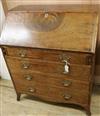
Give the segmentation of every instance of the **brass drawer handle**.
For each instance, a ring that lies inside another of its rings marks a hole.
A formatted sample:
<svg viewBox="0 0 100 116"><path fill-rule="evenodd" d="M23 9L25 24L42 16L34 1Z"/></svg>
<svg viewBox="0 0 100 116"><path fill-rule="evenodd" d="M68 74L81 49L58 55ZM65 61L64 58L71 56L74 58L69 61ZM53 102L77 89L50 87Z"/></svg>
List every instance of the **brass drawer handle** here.
<svg viewBox="0 0 100 116"><path fill-rule="evenodd" d="M34 88L29 88L28 91L32 93L36 92L36 89Z"/></svg>
<svg viewBox="0 0 100 116"><path fill-rule="evenodd" d="M26 80L30 81L34 78L30 75L26 75L25 78Z"/></svg>
<svg viewBox="0 0 100 116"><path fill-rule="evenodd" d="M21 50L19 53L19 56L23 58L26 56L26 51L25 50Z"/></svg>
<svg viewBox="0 0 100 116"><path fill-rule="evenodd" d="M45 10L44 17L45 18L49 18L50 15L53 19L57 20L56 19L58 15L54 13L46 12Z"/></svg>
<svg viewBox="0 0 100 116"><path fill-rule="evenodd" d="M67 94L68 95L64 95L64 99L67 100L71 99L73 97L71 95Z"/></svg>
<svg viewBox="0 0 100 116"><path fill-rule="evenodd" d="M28 63L23 63L22 66L24 69L28 69L30 66L30 64Z"/></svg>
<svg viewBox="0 0 100 116"><path fill-rule="evenodd" d="M64 68L64 72L62 73L67 74L70 72L70 64L67 60L63 60L64 64L65 62Z"/></svg>
<svg viewBox="0 0 100 116"><path fill-rule="evenodd" d="M70 59L70 57L65 54L61 54L63 55L59 55L59 57L61 61L65 60L69 61Z"/></svg>
<svg viewBox="0 0 100 116"><path fill-rule="evenodd" d="M63 86L66 87L70 86L72 83L71 81L65 80L67 81L63 81Z"/></svg>

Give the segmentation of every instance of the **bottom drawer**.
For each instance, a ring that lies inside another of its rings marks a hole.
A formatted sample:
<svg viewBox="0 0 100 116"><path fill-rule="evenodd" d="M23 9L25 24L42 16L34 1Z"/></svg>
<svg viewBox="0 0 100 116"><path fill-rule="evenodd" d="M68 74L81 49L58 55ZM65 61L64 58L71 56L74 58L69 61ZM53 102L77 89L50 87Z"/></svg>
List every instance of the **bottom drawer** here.
<svg viewBox="0 0 100 116"><path fill-rule="evenodd" d="M55 87L49 87L48 85L44 85L36 86L38 87L27 85L15 83L17 84L15 85L17 90L17 92L22 93L30 94L34 96L39 97L41 99L48 101L60 103L69 103L80 104L78 105L82 104L86 104L88 103L88 99L89 95L87 91L85 92L86 91L82 92L79 87L79 90L74 90L70 91L72 90L68 91L66 88L60 87L61 88Z"/></svg>

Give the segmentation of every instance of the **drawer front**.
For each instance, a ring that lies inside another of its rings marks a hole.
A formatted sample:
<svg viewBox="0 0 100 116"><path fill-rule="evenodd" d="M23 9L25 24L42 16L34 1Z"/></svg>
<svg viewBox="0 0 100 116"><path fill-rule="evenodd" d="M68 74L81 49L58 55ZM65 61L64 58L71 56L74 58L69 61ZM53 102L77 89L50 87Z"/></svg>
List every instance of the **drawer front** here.
<svg viewBox="0 0 100 116"><path fill-rule="evenodd" d="M3 47L3 51L6 52L6 55L16 57L27 58L40 59L50 61L58 62L62 62L62 60L67 60L69 63L74 64L87 64L87 65L91 63L91 58L93 57L89 54L80 53L74 52L58 51L54 50L44 50L38 49L24 48L8 47Z"/></svg>
<svg viewBox="0 0 100 116"><path fill-rule="evenodd" d="M89 95L88 97L89 94L86 89L86 91L75 90L75 89L71 91L65 88L49 87L48 85L44 84L44 85L42 84L37 86L33 85L34 86L30 85L17 83L15 85L18 92L29 94L33 95L42 99L53 102L66 103L86 104L88 103L88 99Z"/></svg>
<svg viewBox="0 0 100 116"><path fill-rule="evenodd" d="M20 72L18 73L25 72L25 73L28 72L26 73L31 72L36 72L47 73L53 75L60 75L64 77L68 77L66 76L70 77L71 76L76 78L80 78L81 80L85 80L84 78L88 79L89 80L90 75L91 77L91 66L84 65L80 66L82 65L70 65L68 71L70 72L65 73L65 63L60 63L46 62L46 61L44 62L40 60L33 60L27 59L23 61L22 59L7 57L6 56L6 60L12 74L14 72Z"/></svg>
<svg viewBox="0 0 100 116"><path fill-rule="evenodd" d="M88 90L89 90L89 84L88 80L87 82L76 80L69 78L64 78L60 76L58 76L60 77L56 76L52 75L54 76L44 74L36 73L26 74L12 73L12 77L15 83L26 83L26 84L38 86L38 84L43 85L41 84L45 85L44 84L49 86L62 87L63 87L69 90L74 90L74 89L78 90L80 86L80 88L83 90L81 91Z"/></svg>

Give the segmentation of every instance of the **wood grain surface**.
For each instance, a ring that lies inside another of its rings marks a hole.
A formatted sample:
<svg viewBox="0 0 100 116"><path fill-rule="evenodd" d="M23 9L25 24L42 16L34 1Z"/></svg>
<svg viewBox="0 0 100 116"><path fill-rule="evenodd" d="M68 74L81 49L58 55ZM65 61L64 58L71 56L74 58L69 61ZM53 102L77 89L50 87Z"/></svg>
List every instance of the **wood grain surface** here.
<svg viewBox="0 0 100 116"><path fill-rule="evenodd" d="M60 6L51 6L51 5L47 7L43 6L34 7L30 6L26 7L27 6L16 8L20 10L14 9L8 13L6 23L1 36L0 45L2 49L9 71L17 94L17 100L20 101L20 95L24 93L32 95L40 98L44 100L49 101L63 103L71 103L79 105L83 107L86 111L89 116L91 115L90 108L91 99L91 95L93 84L93 78L95 58L95 53L97 37L98 17L97 13L90 12L86 13L80 12L67 12L64 6L62 10ZM30 11L26 9L31 7ZM81 92L80 90L81 87Z"/></svg>
<svg viewBox="0 0 100 116"><path fill-rule="evenodd" d="M35 1L31 0L27 0L29 1L25 0L24 1L22 0L23 1L17 0L2 0L3 4L5 9L8 9L4 11L6 11L7 14L8 10L9 10L14 9L12 8L16 9L15 7L18 7L18 5L28 5L30 6L30 4L33 5L41 5L39 4L44 5L42 4L50 5L50 4L54 5L57 4L55 5L59 4L58 5L62 4L66 4L67 7L66 8L67 11L70 12L98 12L99 16L100 14L100 1L98 0L84 0L86 1L78 0L79 1L75 0L74 1L72 0L61 0L63 1L58 0L54 0L48 1L50 0L43 1L45 0L41 1L43 0L33 0ZM100 74L100 59L99 61L100 57L100 48L99 50L100 46L100 32L99 30L98 38L98 42L96 52L96 57L97 55L96 59L96 63L95 74L99 76ZM32 7L27 7L27 10L32 9L30 8ZM18 8L17 9L17 10L19 9L20 11L21 7L20 7ZM99 26L100 28L100 24L99 22Z"/></svg>
<svg viewBox="0 0 100 116"><path fill-rule="evenodd" d="M47 49L56 49L61 50L59 49L66 50L74 51L89 52L94 53L95 51L96 39L97 33L97 29L98 19L97 14L93 13L64 13L64 18L60 24L57 28L47 32L44 31L38 32L35 26L31 22L33 18L37 18L40 15L42 15L43 20L45 20L45 12L41 13L33 13L33 11L29 13L25 12L24 13L22 12L14 11L16 12L11 11L13 12L9 12L8 15L6 23L1 36L0 43L2 45L24 46L28 47L39 48L39 47ZM51 16L51 23L49 20L47 24L48 26L49 29L51 27L49 26L52 22L53 21ZM49 16L49 12L47 15ZM55 19L56 21L59 19ZM42 28L46 28L45 26ZM47 19L49 18L48 16ZM41 25L40 26L42 29ZM56 17L55 15L54 17ZM59 17L60 19L60 16Z"/></svg>
<svg viewBox="0 0 100 116"><path fill-rule="evenodd" d="M39 99L36 98L32 96L26 95L22 95L21 97L21 101L22 102L18 103L15 98L16 96L15 90L13 89L13 85L11 81L7 80L0 80L0 88L2 91L0 93L0 106L2 103L2 107L0 109L0 113L5 116L14 116L18 115L16 116L22 115L27 116L31 115L29 116L62 116L66 115L71 116L77 115L75 116L86 116L86 115L82 109L82 111L78 110L80 108L75 109L75 107L74 109L72 104L72 107L67 107L70 105L64 104L59 105L55 104L50 104L50 102L48 103L49 102L44 102ZM93 116L98 116L100 113L100 103L99 105L100 101L100 87L98 86L96 86L93 92L92 96L91 107L91 111ZM13 107L13 111L12 109Z"/></svg>
<svg viewBox="0 0 100 116"><path fill-rule="evenodd" d="M21 59L26 58L39 59L51 61L56 62L60 62L60 63L64 61L62 60L68 60L69 63L73 64L77 64L90 65L92 62L91 58L94 57L92 54L88 53L84 53L80 52L81 53L75 52L71 52L59 50L55 50L39 49L34 49L22 47L18 48L19 47L13 47L9 46L11 47L6 46L2 46L3 51L5 54L6 55L12 57L14 57L23 58ZM89 63L89 57L91 61Z"/></svg>
<svg viewBox="0 0 100 116"><path fill-rule="evenodd" d="M68 72L68 74L64 74L64 65L66 64L62 63L58 63L46 61L41 60L25 59L24 60L22 59L17 58L5 57L11 70L11 74L13 72L21 73L22 72L26 72L26 73L34 71L32 72L38 72L47 73L53 75L53 74L56 75L54 74L62 75L66 77L67 76L71 76L79 78L81 77L82 78L88 78L88 81L89 79L90 81L89 76L91 76L91 65L84 65L70 64L69 74ZM25 70L24 65L28 65L28 68L26 69Z"/></svg>

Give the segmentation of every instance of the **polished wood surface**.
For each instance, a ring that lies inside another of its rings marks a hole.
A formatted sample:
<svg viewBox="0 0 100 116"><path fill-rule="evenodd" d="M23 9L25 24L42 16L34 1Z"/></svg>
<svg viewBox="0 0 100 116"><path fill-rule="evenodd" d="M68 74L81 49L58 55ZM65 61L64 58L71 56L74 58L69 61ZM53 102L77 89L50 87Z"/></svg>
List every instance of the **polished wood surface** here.
<svg viewBox="0 0 100 116"><path fill-rule="evenodd" d="M52 1L47 0L45 1L37 0L31 1L33 0L27 0L29 1L26 0L22 1L24 0L19 1L21 0L14 1L16 0L2 0L3 4L4 5L7 12L6 12L7 14L8 10L18 10L16 11L20 10L19 11L27 9L27 11L34 9L35 6L35 8L39 6L39 7L43 6L45 7L48 6L49 8L51 3L54 8L56 5L57 10L60 7L60 10L58 11L62 10L62 11L66 10L68 12L98 12L99 16L100 14L100 7L99 0L84 0L86 1L77 0L79 1L75 0L76 1L70 0L71 1L63 0L61 1L57 0L59 1L51 0ZM100 45L100 32L99 30L98 38L98 42L96 52L96 63L95 74L99 76L100 74L100 57L99 53L100 55L100 49L99 51ZM32 6L35 5L34 7ZM63 4L63 8L62 6ZM58 5L59 7L57 7ZM19 5L21 6L18 6ZM23 5L25 6L22 6ZM99 26L100 28L100 25Z"/></svg>
<svg viewBox="0 0 100 116"><path fill-rule="evenodd" d="M11 71L9 72L14 73L18 72L21 73L33 73L31 72L35 73L33 72L43 73L47 73L49 75L55 75L55 79L56 77L58 78L60 76L66 78L70 77L70 78L83 80L87 81L91 80L90 75L91 77L91 66L83 65L82 66L80 65L70 64L70 69L68 70L70 70L68 74L64 74L64 63L58 63L46 61L41 60L25 59L24 60L22 59L7 57L6 56L7 62L9 62L8 66L11 68ZM27 69L24 67L25 65L28 66ZM16 64L16 68L15 66Z"/></svg>
<svg viewBox="0 0 100 116"><path fill-rule="evenodd" d="M49 11L49 7L46 8L47 11L43 11L45 8L37 11L37 7L30 11L24 10L20 11L14 10L9 12L7 18L6 23L1 36L0 45L2 49L12 80L17 94L17 99L19 102L21 94L25 93L33 95L45 100L48 101L64 103L71 103L76 104L81 106L85 109L89 116L91 115L90 109L91 95L93 83L93 78L95 58L95 53L97 37L98 17L96 13L80 13L68 12L64 11L60 12L58 10L58 6L54 7L57 11ZM81 87L81 92L80 90Z"/></svg>
<svg viewBox="0 0 100 116"><path fill-rule="evenodd" d="M33 86L35 85L30 85L30 86L26 84L27 85L22 84L18 83L20 84L15 83L18 85L16 85L17 87L17 91L19 91L19 93L25 93L36 96L45 100L48 100L53 102L64 103L72 103L80 105L81 103L84 107L85 105L88 101L88 97L87 90L85 91L74 91L76 90L71 91L65 88L58 87L60 88L54 87L49 87L45 85L42 85L42 86L38 84L37 83L37 87ZM64 98L65 94L66 96L68 95L72 96L71 97L67 99L68 98ZM30 91L31 88L33 91ZM78 92L79 94L76 93Z"/></svg>
<svg viewBox="0 0 100 116"><path fill-rule="evenodd" d="M100 6L96 4L97 5L81 4L83 5L79 4L59 4L55 3L57 4L51 4L53 5L47 4L43 5L45 4L39 4L35 5L37 4L33 5L21 5L15 6L12 8L8 10L13 11L18 11L16 12L21 11L22 12L23 10L23 12L27 10L27 11L31 12L29 11L40 12L48 11L51 12L53 11L58 12L64 12L69 11L70 12L74 12L75 9L75 12L83 12L81 11L86 12L93 12L93 8Z"/></svg>
<svg viewBox="0 0 100 116"><path fill-rule="evenodd" d="M74 89L78 90L79 85L82 89L83 92L86 88L87 91L89 88L88 83L89 85L89 81L87 80L86 82L84 79L84 81L81 79L78 80L74 77L58 75L52 75L48 74L50 75L44 73L32 72L25 73L25 71L23 72L18 73L20 72L12 72L12 73L14 80L15 84L17 83L21 83L21 84L25 83L31 85L29 86L34 85L41 84L45 82L46 85L51 86L59 87L63 87L67 88L72 91Z"/></svg>
<svg viewBox="0 0 100 116"><path fill-rule="evenodd" d="M91 59L93 56L92 54L88 53L81 53L80 51L80 55L78 52L71 52L59 50L52 50L42 49L38 49L34 48L34 49L29 48L25 48L19 47L21 48L16 47L12 47L4 46L2 47L3 51L4 53L5 51L5 55L13 57L26 58L39 59L51 61L55 62L59 62L61 63L62 61L67 59L71 64L77 64L90 65L92 63Z"/></svg>
<svg viewBox="0 0 100 116"><path fill-rule="evenodd" d="M97 31L98 18L96 13L62 13L63 15L63 19L62 19L62 15L58 14L60 13L55 11L56 15L51 12L42 12L38 13L33 11L29 12L26 11L22 12L17 11L13 11L8 13L7 20L1 36L0 43L2 45L24 46L28 47L37 48L53 49L56 49L61 50L59 49L66 50L75 51L88 52L95 53L95 47ZM38 17L41 17L38 21L37 20ZM45 22L45 20L47 20L46 24L44 24ZM52 28L53 24L55 29ZM60 18L61 20L59 23ZM48 16L51 15L50 17ZM42 29L43 27L43 31Z"/></svg>
<svg viewBox="0 0 100 116"><path fill-rule="evenodd" d="M22 95L21 99L21 103L18 103L15 99L16 95L14 90L12 82L8 80L2 80L1 78L0 83L0 88L2 91L0 92L0 96L3 96L1 100L2 106L2 108L0 108L1 112L4 116L11 116L12 114L15 115L19 116L21 114L25 116L30 115L35 115L35 116L39 115L50 116L58 116L56 115L64 116L68 115L69 116L75 116L73 115L80 116L86 116L86 114L85 114L83 109L83 111L77 110L80 109L80 107L76 109L73 109L73 105L71 105L71 108L70 108L66 106L70 106L66 104L62 105L64 104L59 105L55 104L57 105L51 105L51 104L47 102L43 102L39 99L38 99L35 97L27 95ZM91 106L92 106L91 109L92 115L95 116L100 114L100 107L99 105L100 101L99 97L100 99L100 88L99 86L95 86L95 88L92 95ZM13 107L13 111L12 109ZM19 111L21 112L18 112Z"/></svg>

